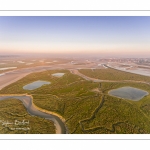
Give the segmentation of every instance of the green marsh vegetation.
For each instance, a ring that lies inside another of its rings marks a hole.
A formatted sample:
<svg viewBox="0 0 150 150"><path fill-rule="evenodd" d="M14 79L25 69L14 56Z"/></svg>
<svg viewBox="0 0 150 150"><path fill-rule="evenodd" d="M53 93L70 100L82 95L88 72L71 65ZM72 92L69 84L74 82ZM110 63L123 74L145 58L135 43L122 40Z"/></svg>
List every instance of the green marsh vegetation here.
<svg viewBox="0 0 150 150"><path fill-rule="evenodd" d="M142 89L150 93L150 86L146 84L142 83L120 82L109 82L95 83L91 81L87 81L80 77L76 75L72 74L66 70L51 70L38 73L33 73L18 81L4 88L0 92L0 94L24 94L26 93L33 96L33 100L34 104L43 109L55 112L64 117L66 121L66 124L70 133L75 134L89 133L94 134L102 133L115 134L115 133L120 134L129 133L127 134L138 133L150 133L150 127L149 129L150 119L150 96L148 95L142 99L138 101L134 101L113 97L108 95L109 90L125 86L129 86L137 88ZM93 70L80 70L80 72L88 76L105 80L118 80L122 81L125 80L146 81L150 82L150 77L148 77L132 74L111 69L104 69L91 71ZM23 89L23 86L38 80L42 80L51 82L51 85L44 85L37 89L31 91ZM51 76L51 74L60 72L65 74L61 78Z"/></svg>
<svg viewBox="0 0 150 150"><path fill-rule="evenodd" d="M113 69L109 68L105 69L93 69L95 70L87 69L80 69L79 72L90 77L104 80L115 80L117 81L128 80L143 81L150 82L150 77L140 75L126 72Z"/></svg>
<svg viewBox="0 0 150 150"><path fill-rule="evenodd" d="M0 133L3 134L45 134L49 133L50 134L54 134L55 132L55 127L52 121L48 120L35 116L31 116L26 110L21 101L14 99L10 99L6 100L1 100L0 103ZM9 123L14 123L12 124L4 124L8 122ZM15 123L16 120L16 125ZM24 120L24 125L23 123Z"/></svg>

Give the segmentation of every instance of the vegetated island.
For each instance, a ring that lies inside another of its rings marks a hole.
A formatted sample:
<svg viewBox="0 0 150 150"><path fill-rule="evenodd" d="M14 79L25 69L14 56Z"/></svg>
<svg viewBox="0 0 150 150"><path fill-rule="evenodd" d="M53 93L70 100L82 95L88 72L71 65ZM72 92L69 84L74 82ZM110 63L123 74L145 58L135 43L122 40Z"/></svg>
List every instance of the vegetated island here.
<svg viewBox="0 0 150 150"><path fill-rule="evenodd" d="M108 91L118 88L128 86L141 89L146 91L150 93L149 83L150 77L143 76L111 69L94 69L94 71L90 69L82 70L78 70L80 74L67 70L48 70L43 72L35 73L30 74L16 82L11 84L1 90L0 93L1 95L10 94L25 94L32 95L33 99L33 103L39 108L49 111L53 112L61 116L65 119L64 123L67 128L69 133L76 134L121 134L127 133L128 134L137 133L142 134L150 133L150 127L149 129L150 119L150 115L149 111L150 107L150 97L148 94L139 101L135 101L114 97L109 95ZM34 90L24 90L23 87L25 85L38 80L42 80L47 81L52 83L50 84L44 85ZM64 75L59 78L51 75L59 72L64 73ZM8 107L5 107L5 111L2 111L3 113L8 111ZM11 133L11 131L5 129L7 133ZM1 101L1 103L6 103L7 101ZM98 82L93 82L93 79L97 81ZM48 133L52 133L51 131L47 132ZM41 124L41 128L44 126Z"/></svg>

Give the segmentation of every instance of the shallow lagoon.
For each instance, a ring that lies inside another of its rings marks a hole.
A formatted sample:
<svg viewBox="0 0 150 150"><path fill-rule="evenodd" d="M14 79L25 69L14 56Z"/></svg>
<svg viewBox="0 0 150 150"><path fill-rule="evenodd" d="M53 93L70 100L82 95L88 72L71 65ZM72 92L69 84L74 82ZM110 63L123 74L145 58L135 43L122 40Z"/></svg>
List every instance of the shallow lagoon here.
<svg viewBox="0 0 150 150"><path fill-rule="evenodd" d="M4 74L6 73L2 73L1 75L0 73L0 76L6 75Z"/></svg>
<svg viewBox="0 0 150 150"><path fill-rule="evenodd" d="M56 73L52 74L52 76L58 77L62 77L65 73Z"/></svg>
<svg viewBox="0 0 150 150"><path fill-rule="evenodd" d="M31 83L24 86L23 89L28 90L33 90L38 88L46 84L52 84L50 82L44 81L39 81L41 80L37 81Z"/></svg>
<svg viewBox="0 0 150 150"><path fill-rule="evenodd" d="M113 96L120 98L129 99L130 100L137 101L141 99L145 96L149 94L148 92L143 90L131 87L121 87L123 88L113 89L115 90L111 90L107 93L110 95Z"/></svg>
<svg viewBox="0 0 150 150"><path fill-rule="evenodd" d="M12 69L16 69L18 67L7 67L5 68L0 68L0 70L5 70Z"/></svg>

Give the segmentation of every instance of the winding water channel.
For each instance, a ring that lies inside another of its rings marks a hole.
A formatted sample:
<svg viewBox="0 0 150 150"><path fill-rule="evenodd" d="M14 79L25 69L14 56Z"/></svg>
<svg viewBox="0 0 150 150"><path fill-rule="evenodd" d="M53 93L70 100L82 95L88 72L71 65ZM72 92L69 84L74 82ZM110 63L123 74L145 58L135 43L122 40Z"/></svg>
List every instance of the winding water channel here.
<svg viewBox="0 0 150 150"><path fill-rule="evenodd" d="M0 100L6 100L12 98L20 100L23 104L27 110L29 114L36 116L37 116L53 121L56 128L56 133L59 134L64 134L68 133L67 127L66 127L65 123L65 119L61 118L63 117L58 115L58 114L45 110L41 109L34 105L32 97L29 95L2 95L4 96L0 96ZM0 89L1 89L14 82L15 82L20 79L31 73L36 72L38 72L47 70L62 69L58 66L54 68L50 67L45 66L47 67L38 67L23 69L18 70L9 72L8 71L5 75L1 76L0 85ZM149 83L142 81L127 80L121 81L120 81L102 80L89 77L80 73L77 68L74 68L70 69L69 67L65 68L69 70L73 74L75 74L87 80L95 82L131 82L142 83L150 85L150 83Z"/></svg>
<svg viewBox="0 0 150 150"><path fill-rule="evenodd" d="M65 125L64 120L61 116L58 116L58 115L54 113L49 111L43 110L34 105L32 97L28 95L22 95L18 96L12 95L14 96L0 96L0 100L6 100L11 98L20 100L20 102L21 100L23 104L27 110L30 115L38 116L49 120L53 121L56 128L56 134L64 134L68 133L67 129Z"/></svg>

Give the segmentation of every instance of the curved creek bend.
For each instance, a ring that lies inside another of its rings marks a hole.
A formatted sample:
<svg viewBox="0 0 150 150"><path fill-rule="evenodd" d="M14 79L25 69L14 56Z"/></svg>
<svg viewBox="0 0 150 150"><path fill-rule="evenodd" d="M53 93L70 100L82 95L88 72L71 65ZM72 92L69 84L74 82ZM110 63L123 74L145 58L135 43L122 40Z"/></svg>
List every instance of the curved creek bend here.
<svg viewBox="0 0 150 150"><path fill-rule="evenodd" d="M29 114L41 117L46 119L51 120L53 121L55 126L56 126L56 133L59 134L61 133L62 134L68 133L67 129L65 125L65 122L63 118L57 114L46 110L43 110L34 105L32 97L29 95L0 95L0 100L4 100L8 99L13 98L17 99L23 102L23 104L26 108ZM7 74L1 76L2 81L1 79L0 83L1 81L0 89L1 89L10 84L17 81L18 80L33 72L39 72L47 70L53 70L54 68L49 67L45 66L47 67L37 67L25 69L17 70L12 72L8 72ZM78 72L78 69L72 68L73 69L67 68L65 69L69 69L72 74L75 74L87 80L95 82L132 82L148 84L149 85L150 83L148 83L141 81L117 81L103 80L91 78ZM63 75L57 74L53 74L57 76L57 77ZM55 69L61 69L57 66L57 68L55 66ZM147 92L146 96L148 94Z"/></svg>
<svg viewBox="0 0 150 150"><path fill-rule="evenodd" d="M30 115L38 116L49 120L53 121L56 128L56 134L64 134L68 133L67 129L64 122L66 121L60 116L55 113L45 110L41 109L34 105L32 97L29 95L13 95L11 96L0 96L0 100L6 100L11 98L20 100L20 102L21 100L23 104L27 110Z"/></svg>

